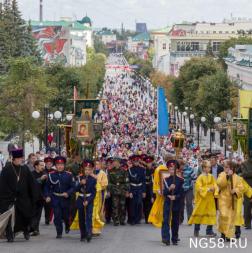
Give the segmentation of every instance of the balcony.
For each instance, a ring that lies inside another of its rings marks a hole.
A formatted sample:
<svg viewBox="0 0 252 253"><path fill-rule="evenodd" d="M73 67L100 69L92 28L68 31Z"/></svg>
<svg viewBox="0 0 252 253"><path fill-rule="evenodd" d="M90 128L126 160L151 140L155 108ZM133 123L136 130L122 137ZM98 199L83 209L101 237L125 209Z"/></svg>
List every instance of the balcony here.
<svg viewBox="0 0 252 253"><path fill-rule="evenodd" d="M170 55L173 57L202 57L206 55L206 52L204 51L173 51L175 52L171 52Z"/></svg>

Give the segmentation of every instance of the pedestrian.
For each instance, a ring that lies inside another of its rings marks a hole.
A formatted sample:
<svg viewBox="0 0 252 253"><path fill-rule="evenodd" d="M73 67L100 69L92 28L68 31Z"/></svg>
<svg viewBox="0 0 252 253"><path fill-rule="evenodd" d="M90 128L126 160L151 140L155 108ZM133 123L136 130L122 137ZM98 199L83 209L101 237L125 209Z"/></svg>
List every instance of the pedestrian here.
<svg viewBox="0 0 252 253"><path fill-rule="evenodd" d="M143 200L146 196L146 185L145 170L140 164L140 159L141 159L139 155L134 155L130 157L130 159L133 164L131 168L128 169L130 186L130 200L131 212L132 216L131 225L140 224L141 222L142 215L143 211Z"/></svg>
<svg viewBox="0 0 252 253"><path fill-rule="evenodd" d="M104 172L103 167L103 160L99 160L95 162L95 169L91 175L97 180L96 187L96 193L94 201L93 215L92 230L92 234L97 236L101 234L102 229L104 226L104 207L105 201L106 189L108 185L108 181L107 174Z"/></svg>
<svg viewBox="0 0 252 253"><path fill-rule="evenodd" d="M78 197L76 203L78 211L79 225L80 232L81 238L80 240L83 241L87 240L87 242L90 242L92 237L92 222L93 208L94 200L96 193L96 185L97 181L92 175L94 167L94 165L93 161L89 160L85 160L83 164L84 164L84 175L80 175L79 179L79 183L77 185L76 190L78 193Z"/></svg>
<svg viewBox="0 0 252 253"><path fill-rule="evenodd" d="M162 193L161 188L162 187L160 183L163 180L159 177L161 176L161 172L168 173L169 173L167 166L162 164L163 165L160 165L155 169L153 183L153 191L155 195L155 200L152 206L148 220L148 222L152 224L156 227L160 228L162 227L163 217L163 211L164 197ZM173 157L174 156L167 156L165 160L167 160L167 164L170 160L174 160Z"/></svg>
<svg viewBox="0 0 252 253"><path fill-rule="evenodd" d="M27 166L31 172L34 171L35 167L34 169L34 164L37 159L37 158L36 154L32 153L31 152L28 156L27 162L26 164Z"/></svg>
<svg viewBox="0 0 252 253"><path fill-rule="evenodd" d="M128 172L120 168L120 160L122 160L118 158L114 158L113 161L112 168L108 173L108 191L111 196L112 204L112 217L114 225L115 226L121 225L125 225L126 212L125 205L126 198L129 194L129 181Z"/></svg>
<svg viewBox="0 0 252 253"><path fill-rule="evenodd" d="M235 221L235 233L236 239L239 239L241 236L241 227L245 225L243 214L243 205L244 197L248 198L250 201L251 203L252 201L252 189L246 181L241 177L241 179L243 186L243 194L242 198L237 199L237 211ZM239 167L238 168L239 170Z"/></svg>
<svg viewBox="0 0 252 253"><path fill-rule="evenodd" d="M218 230L221 234L221 238L229 240L234 237L235 233L235 220L237 213L237 200L242 197L243 191L243 185L240 177L236 173L235 168L236 166L234 162L230 161L224 161L224 172L220 173L217 180L217 184L219 188L219 195L218 199L219 215Z"/></svg>
<svg viewBox="0 0 252 253"><path fill-rule="evenodd" d="M244 215L245 225L245 229L250 230L251 230L252 212L252 203L248 197L246 195L244 198ZM241 175L246 182L247 182L250 187L252 187L252 161L251 159L247 159L242 165L241 167L241 171L242 171Z"/></svg>
<svg viewBox="0 0 252 253"><path fill-rule="evenodd" d="M42 212L44 205L45 199L44 201L44 196L43 196L45 184L48 177L44 170L45 168L45 166L44 161L40 160L36 160L38 161L35 161L34 166L35 169L32 173L35 179L35 186L34 190L36 191L37 195L37 197L35 205L35 211L34 215L32 219L32 224L31 226L33 233L30 235L35 236L36 236L40 234L39 226L41 218Z"/></svg>
<svg viewBox="0 0 252 253"><path fill-rule="evenodd" d="M34 209L36 198L35 186L35 182L33 177L30 171L27 166L22 165L24 161L23 149L16 149L11 152L12 159L10 163L6 164L2 171L0 175L0 212L1 214L7 211L14 206L15 208L15 225L13 230L11 224L11 220L9 220L6 230L6 237L9 242L13 242L15 233L22 231L26 240L29 240L30 236L29 232L30 232L31 219L32 219L34 213Z"/></svg>
<svg viewBox="0 0 252 253"><path fill-rule="evenodd" d="M63 226L62 222L64 221L65 227L65 232L67 235L70 231L70 202L71 196L74 192L75 186L72 175L70 172L65 171L66 158L59 156L57 156L54 160L56 171L51 172L48 177L48 179L45 188L45 192L46 202L48 203L50 202L52 206L54 214L54 222L56 229L57 234L56 238L61 240L63 231Z"/></svg>
<svg viewBox="0 0 252 253"><path fill-rule="evenodd" d="M144 161L145 161L146 166L145 164L146 171L145 175L146 187L146 196L143 200L144 215L145 219L145 223L148 224L148 218L154 201L153 186L153 180L154 168L153 161L154 163L154 158L151 156L147 156Z"/></svg>
<svg viewBox="0 0 252 253"><path fill-rule="evenodd" d="M162 242L167 245L170 245L170 239L173 245L177 245L178 243L179 220L181 204L181 199L183 195L183 184L184 182L182 178L176 175L176 169L180 166L176 160L172 161L172 160L167 163L167 167L169 171L170 176L163 179L163 187L164 185L163 192L164 199L163 214L163 219L161 231L162 237ZM172 236L169 234L171 229Z"/></svg>
<svg viewBox="0 0 252 253"><path fill-rule="evenodd" d="M203 160L202 165L202 173L197 179L195 185L195 204L193 212L189 220L188 224L195 224L194 231L194 236L197 237L199 236L200 224L208 225L212 226L216 224L216 208L215 199L218 195L218 188L214 176L210 174L211 168L211 163L207 160ZM207 229L206 234L209 236L215 236L217 235L213 232L211 230L211 234Z"/></svg>
<svg viewBox="0 0 252 253"><path fill-rule="evenodd" d="M51 203L49 202L44 201L44 209L45 221L45 225L49 225L52 220L53 214L53 210L51 206ZM45 168L45 172L48 179L49 174L54 171L55 171L54 164L54 159L52 157L48 156L49 157L44 158Z"/></svg>
<svg viewBox="0 0 252 253"><path fill-rule="evenodd" d="M191 216L193 209L193 197L194 199L193 189L194 183L196 179L196 175L193 168L187 163L186 164L183 160L179 160L180 165L180 169L182 170L184 181L183 187L184 193L184 199L183 203L185 203L187 215L187 222L188 222ZM181 208L181 213L184 213L184 208L185 207Z"/></svg>

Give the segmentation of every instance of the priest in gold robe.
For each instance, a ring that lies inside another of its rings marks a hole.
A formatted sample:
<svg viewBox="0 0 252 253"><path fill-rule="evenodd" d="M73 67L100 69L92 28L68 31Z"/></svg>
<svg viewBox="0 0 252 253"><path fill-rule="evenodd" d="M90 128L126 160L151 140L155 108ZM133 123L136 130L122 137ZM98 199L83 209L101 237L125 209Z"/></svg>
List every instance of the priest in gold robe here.
<svg viewBox="0 0 252 253"><path fill-rule="evenodd" d="M207 225L216 225L216 210L215 199L218 195L218 188L214 176L210 174L211 166L209 161L205 160L202 163L202 173L197 179L195 185L195 204L193 212L189 220L188 224L195 224L194 235L198 238L200 229L200 224ZM211 234L214 236L215 234Z"/></svg>
<svg viewBox="0 0 252 253"><path fill-rule="evenodd" d="M162 189L161 182L164 180L160 177L166 176L164 175L168 173L168 168L164 165L160 165L155 169L153 183L153 193L154 193L156 197L149 215L148 222L153 224L155 227L160 228L162 227L163 217L163 213L164 197L162 194Z"/></svg>
<svg viewBox="0 0 252 253"><path fill-rule="evenodd" d="M243 186L243 193L242 197L237 199L237 206L235 222L235 233L236 239L239 239L241 235L241 226L243 226L245 222L244 221L243 211L242 213L244 197L245 196L249 199L251 199L252 197L252 189L248 183L241 177L241 179Z"/></svg>
<svg viewBox="0 0 252 253"><path fill-rule="evenodd" d="M237 201L242 198L243 192L243 186L241 178L235 173L235 169L236 165L231 161L225 161L224 166L224 171L219 176L217 180L217 184L219 188L220 192L218 200L219 214L218 230L221 234L221 236L224 240L227 239L233 238L235 234L235 220L237 213Z"/></svg>
<svg viewBox="0 0 252 253"><path fill-rule="evenodd" d="M102 161L96 161L95 166L95 170L93 176L93 177L97 179L96 190L96 196L94 200L93 215L93 222L92 220L93 226L93 235L97 236L101 234L102 229L105 225L104 220L104 207L105 201L106 189L108 185L108 179L106 174L103 169L103 165Z"/></svg>

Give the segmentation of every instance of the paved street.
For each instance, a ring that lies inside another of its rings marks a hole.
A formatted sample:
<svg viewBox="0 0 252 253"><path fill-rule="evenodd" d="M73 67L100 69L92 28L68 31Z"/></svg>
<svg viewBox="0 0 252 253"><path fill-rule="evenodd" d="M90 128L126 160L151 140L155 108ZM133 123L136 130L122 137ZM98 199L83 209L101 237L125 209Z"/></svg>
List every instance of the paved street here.
<svg viewBox="0 0 252 253"><path fill-rule="evenodd" d="M194 228L183 224L180 228L180 235L181 241L179 246L164 246L160 241L160 230L150 225L144 224L132 227L128 225L124 227L115 227L111 225L106 225L101 237L93 239L90 244L84 243L79 241L79 233L74 231L67 235L61 240L56 240L54 227L53 225L47 226L41 225L41 233L40 237L32 238L29 242L25 242L22 235L18 236L15 243L9 244L2 240L0 240L0 253L46 253L48 252L53 253L61 253L72 252L77 253L81 252L96 253L114 253L118 252L123 253L157 253L168 252L176 249L176 253L195 252L203 252L200 248L196 249L194 248L190 249L190 239ZM248 241L248 245L246 249L241 249L243 253L251 252L252 244L251 237L252 239L252 232L247 233L244 229L242 237L243 238L242 245L244 244L244 238L247 237ZM238 252L234 245L232 249L226 249L230 245L226 243L223 249L214 248L219 252ZM214 249L209 249L204 249L205 253L210 252L214 252ZM204 231L202 228L202 235Z"/></svg>

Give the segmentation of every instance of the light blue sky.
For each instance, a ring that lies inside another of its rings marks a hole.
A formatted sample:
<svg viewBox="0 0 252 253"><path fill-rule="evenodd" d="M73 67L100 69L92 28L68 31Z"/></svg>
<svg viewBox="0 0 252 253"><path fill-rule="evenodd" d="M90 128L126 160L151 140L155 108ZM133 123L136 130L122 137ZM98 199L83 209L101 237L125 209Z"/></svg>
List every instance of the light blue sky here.
<svg viewBox="0 0 252 253"><path fill-rule="evenodd" d="M231 12L236 17L252 17L252 0L44 0L44 20L57 20L61 17L67 16L80 19L87 13L91 18L95 27L120 27L122 21L126 28L135 28L135 21L142 22L147 22L149 28L160 28L175 22L180 22L185 20L190 21L221 21L226 17L230 17ZM39 14L39 0L18 0L20 8L25 19L31 19L38 20Z"/></svg>

